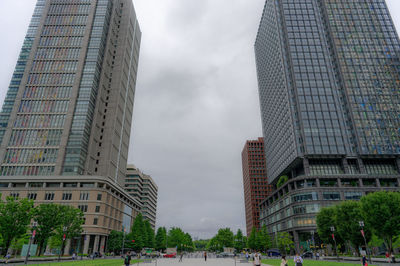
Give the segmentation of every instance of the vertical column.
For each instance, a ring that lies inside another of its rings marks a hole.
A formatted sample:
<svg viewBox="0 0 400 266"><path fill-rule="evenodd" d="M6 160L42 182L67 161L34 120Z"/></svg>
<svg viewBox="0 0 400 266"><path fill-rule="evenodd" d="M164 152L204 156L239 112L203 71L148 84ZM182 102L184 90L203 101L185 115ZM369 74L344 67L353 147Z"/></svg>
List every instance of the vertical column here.
<svg viewBox="0 0 400 266"><path fill-rule="evenodd" d="M105 245L105 239L106 237L105 236L101 236L100 245L100 253L104 254L102 253L104 253Z"/></svg>
<svg viewBox="0 0 400 266"><path fill-rule="evenodd" d="M310 171L309 162L308 158L303 158L303 163L304 171L305 175L310 175Z"/></svg>
<svg viewBox="0 0 400 266"><path fill-rule="evenodd" d="M89 245L90 239L90 235L85 235L84 238L83 253L84 254L88 254Z"/></svg>
<svg viewBox="0 0 400 266"><path fill-rule="evenodd" d="M63 255L66 256L64 255L69 255L71 246L71 239L67 239L65 242L64 252Z"/></svg>
<svg viewBox="0 0 400 266"><path fill-rule="evenodd" d="M342 159L342 163L343 169L345 174L349 174L349 171L348 162L346 158L344 158Z"/></svg>
<svg viewBox="0 0 400 266"><path fill-rule="evenodd" d="M99 243L100 237L101 236L97 235L95 237L93 249L93 252L95 252L99 251Z"/></svg>
<svg viewBox="0 0 400 266"><path fill-rule="evenodd" d="M295 250L296 253L300 253L300 245L299 236L297 231L293 231L293 235Z"/></svg>
<svg viewBox="0 0 400 266"><path fill-rule="evenodd" d="M362 160L361 158L357 158L357 160L359 168L361 174L366 174L366 170Z"/></svg>

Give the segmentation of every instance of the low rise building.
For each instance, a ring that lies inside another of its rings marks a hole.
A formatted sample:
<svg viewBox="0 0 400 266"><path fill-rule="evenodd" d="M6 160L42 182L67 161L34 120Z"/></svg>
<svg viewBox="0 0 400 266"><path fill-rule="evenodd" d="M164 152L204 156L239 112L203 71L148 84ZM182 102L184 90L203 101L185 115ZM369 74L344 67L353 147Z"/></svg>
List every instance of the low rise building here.
<svg viewBox="0 0 400 266"><path fill-rule="evenodd" d="M133 197L139 200L142 205L141 212L144 219L149 221L154 230L155 229L156 221L157 201L158 191L158 187L154 181L150 176L143 173L134 165L127 165L127 172L124 187L127 192Z"/></svg>
<svg viewBox="0 0 400 266"><path fill-rule="evenodd" d="M66 176L60 177L47 177L43 176L33 177L14 176L10 178L2 178L0 181L0 198L3 200L10 196L17 198L27 198L34 201L35 206L42 204L51 204L49 203L68 205L78 208L83 211L85 220L81 237L67 241L64 254L80 253L89 254L96 252L104 253L106 249L108 236L112 230L122 231L122 228L130 228L133 224L133 220L140 211L142 205L138 200L131 196L117 184L109 180L109 178L97 176L78 176L70 177Z"/></svg>

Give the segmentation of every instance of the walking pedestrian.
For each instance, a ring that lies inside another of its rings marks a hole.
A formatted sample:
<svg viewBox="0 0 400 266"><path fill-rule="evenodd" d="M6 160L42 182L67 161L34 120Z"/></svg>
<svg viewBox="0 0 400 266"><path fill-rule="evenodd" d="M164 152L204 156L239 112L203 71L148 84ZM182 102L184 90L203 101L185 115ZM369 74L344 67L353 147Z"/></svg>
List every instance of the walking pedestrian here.
<svg viewBox="0 0 400 266"><path fill-rule="evenodd" d="M182 252L181 251L179 262L182 262L183 260L184 253Z"/></svg>
<svg viewBox="0 0 400 266"><path fill-rule="evenodd" d="M368 266L367 260L365 255L363 255L362 262L363 266Z"/></svg>
<svg viewBox="0 0 400 266"><path fill-rule="evenodd" d="M286 256L282 256L281 262L280 266L288 266L288 261L286 260Z"/></svg>
<svg viewBox="0 0 400 266"><path fill-rule="evenodd" d="M5 256L6 260L5 262L7 265L9 260L10 260L11 255L8 251L7 254Z"/></svg>
<svg viewBox="0 0 400 266"><path fill-rule="evenodd" d="M316 260L319 260L320 256L319 252L317 252L316 255Z"/></svg>
<svg viewBox="0 0 400 266"><path fill-rule="evenodd" d="M296 257L295 255L294 260L295 266L303 266L303 260L301 256L298 255L300 254L296 254Z"/></svg>
<svg viewBox="0 0 400 266"><path fill-rule="evenodd" d="M386 260L387 258L388 263L390 263L390 256L389 252L386 252L385 254Z"/></svg>
<svg viewBox="0 0 400 266"><path fill-rule="evenodd" d="M127 252L125 257L124 262L125 266L129 266L131 261L131 256L129 252Z"/></svg>
<svg viewBox="0 0 400 266"><path fill-rule="evenodd" d="M254 256L254 260L253 264L256 266L261 266L261 263L259 254L256 252Z"/></svg>
<svg viewBox="0 0 400 266"><path fill-rule="evenodd" d="M249 254L246 250L246 252L245 256L247 261L249 261Z"/></svg>
<svg viewBox="0 0 400 266"><path fill-rule="evenodd" d="M204 258L206 262L207 260L207 252L204 252Z"/></svg>

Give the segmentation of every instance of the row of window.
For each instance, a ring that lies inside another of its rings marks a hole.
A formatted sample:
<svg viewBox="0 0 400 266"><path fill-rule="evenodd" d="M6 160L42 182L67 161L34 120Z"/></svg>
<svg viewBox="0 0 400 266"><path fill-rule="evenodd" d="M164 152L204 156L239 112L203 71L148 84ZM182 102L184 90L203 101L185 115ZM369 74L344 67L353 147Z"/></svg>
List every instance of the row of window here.
<svg viewBox="0 0 400 266"><path fill-rule="evenodd" d="M70 98L71 94L72 87L64 86L56 87L50 86L42 87L38 86L33 86L31 87L26 87L23 96L23 98L43 99L53 99L66 98Z"/></svg>
<svg viewBox="0 0 400 266"><path fill-rule="evenodd" d="M48 13L49 15L56 14L88 14L90 10L90 4L51 4Z"/></svg>
<svg viewBox="0 0 400 266"><path fill-rule="evenodd" d="M62 128L64 124L65 119L65 115L17 115L14 125L15 128Z"/></svg>
<svg viewBox="0 0 400 266"><path fill-rule="evenodd" d="M88 18L88 16L86 15L59 15L53 16L55 15L50 15L46 17L45 23L46 25L50 24L65 25L86 25Z"/></svg>
<svg viewBox="0 0 400 266"><path fill-rule="evenodd" d="M2 166L0 172L1 170L0 175L3 176L48 176L54 174L54 171L55 167L53 166Z"/></svg>
<svg viewBox="0 0 400 266"><path fill-rule="evenodd" d="M72 37L68 36L58 37L50 37L45 36L41 37L39 42L39 46L81 46L83 37Z"/></svg>
<svg viewBox="0 0 400 266"><path fill-rule="evenodd" d="M56 146L60 145L62 130L13 130L12 134L10 139L9 146Z"/></svg>
<svg viewBox="0 0 400 266"><path fill-rule="evenodd" d="M27 84L35 84L54 85L58 85L65 84L72 85L74 82L75 78L75 74L58 74L55 73L51 74L29 74Z"/></svg>
<svg viewBox="0 0 400 266"><path fill-rule="evenodd" d="M85 26L44 26L42 33L42 36L83 36L85 33Z"/></svg>
<svg viewBox="0 0 400 266"><path fill-rule="evenodd" d="M22 100L19 108L18 112L23 113L30 113L34 112L35 113L63 113L67 112L68 109L69 101L36 101Z"/></svg>
<svg viewBox="0 0 400 266"><path fill-rule="evenodd" d="M58 149L7 149L4 159L4 163L9 164L33 164L42 163L51 164L56 162L57 157L58 153Z"/></svg>
<svg viewBox="0 0 400 266"><path fill-rule="evenodd" d="M63 59L78 59L80 54L81 49L79 48L38 48L37 52L35 55L35 59Z"/></svg>

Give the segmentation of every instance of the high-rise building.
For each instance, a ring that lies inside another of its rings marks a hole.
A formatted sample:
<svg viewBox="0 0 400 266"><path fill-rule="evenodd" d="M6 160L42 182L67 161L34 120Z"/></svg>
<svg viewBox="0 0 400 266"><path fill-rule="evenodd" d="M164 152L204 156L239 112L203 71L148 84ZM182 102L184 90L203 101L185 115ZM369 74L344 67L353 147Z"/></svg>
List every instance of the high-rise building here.
<svg viewBox="0 0 400 266"><path fill-rule="evenodd" d="M265 144L267 168L269 180L277 189L262 203L262 221L272 232L287 231L292 233L297 244L311 239L311 232L315 231L315 217L320 208L342 200L359 198L367 193L379 190L398 190L400 182L400 42L386 4L384 0L340 0L336 1L318 0L266 0L255 44L255 49L263 130ZM290 179L279 187L275 186L284 174Z"/></svg>
<svg viewBox="0 0 400 266"><path fill-rule="evenodd" d="M141 35L132 0L38 0L9 88L0 118L0 187L11 194L25 197L37 193L36 204L42 200L67 203L71 196L64 197L63 190L79 191L87 195L76 199L73 193L71 205L81 206L88 213L84 230L91 237L85 237L83 252L94 251L104 251L104 241L111 230L122 230L122 226L129 227L132 219L140 209L140 204L121 188L125 178ZM92 211L90 203L87 207L82 201L103 201L104 207L96 203ZM109 191L98 199L97 194L99 189ZM39 198L53 190L56 195ZM10 195L3 192L3 197Z"/></svg>
<svg viewBox="0 0 400 266"><path fill-rule="evenodd" d="M246 226L246 231L248 237L254 227L259 230L260 221L259 220L260 216L259 205L269 194L271 192L271 188L268 184L265 159L264 142L263 138L258 138L258 140L250 140L246 142L242 152L242 166L243 176L244 198L245 204Z"/></svg>
<svg viewBox="0 0 400 266"><path fill-rule="evenodd" d="M127 192L134 198L138 200L141 204L141 212L145 220L149 221L153 229L155 229L156 223L157 202L158 192L158 187L154 181L150 176L145 174L139 170L136 166L132 165L128 165L124 187Z"/></svg>

